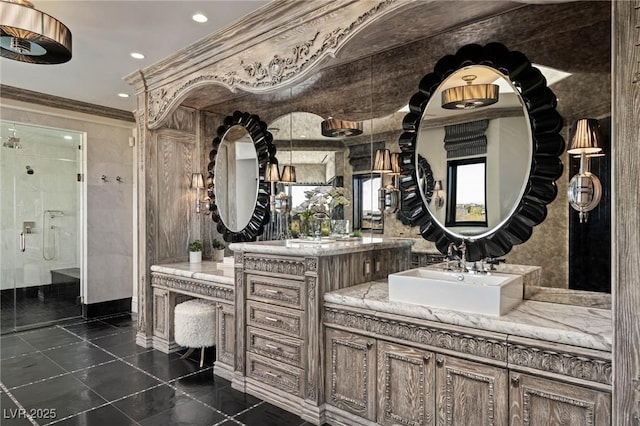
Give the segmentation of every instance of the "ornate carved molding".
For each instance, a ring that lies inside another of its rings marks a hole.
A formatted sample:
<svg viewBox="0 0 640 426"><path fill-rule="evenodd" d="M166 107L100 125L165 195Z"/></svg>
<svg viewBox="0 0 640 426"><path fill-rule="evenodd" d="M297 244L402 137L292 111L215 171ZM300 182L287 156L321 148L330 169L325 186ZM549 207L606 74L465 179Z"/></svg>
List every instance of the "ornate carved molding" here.
<svg viewBox="0 0 640 426"><path fill-rule="evenodd" d="M261 257L257 257L250 255L245 255L244 260L244 271L257 271L271 273L299 276L304 276L305 268L304 261L292 259L291 260L278 258L279 259L274 259Z"/></svg>
<svg viewBox="0 0 640 426"><path fill-rule="evenodd" d="M497 361L507 361L507 345L506 341L491 339L469 334L465 334L427 326L414 324L342 310L331 308L325 308L325 323L331 323L380 335L402 339L407 341L458 352Z"/></svg>
<svg viewBox="0 0 640 426"><path fill-rule="evenodd" d="M531 368L547 372L555 373L584 380L591 381L608 385L612 384L612 364L610 360L593 358L578 355L566 352L557 352L536 347L521 345L509 344L508 349L508 359L509 365Z"/></svg>
<svg viewBox="0 0 640 426"><path fill-rule="evenodd" d="M403 3L396 0L378 0L365 2L345 2L345 4L327 5L305 13L304 18L306 22L284 30L274 29L257 45L247 46L242 50L223 58L217 56L214 48L209 56L203 53L204 46L193 47L193 51L200 54L199 61L202 65L176 62L186 58L174 58L172 63L163 63L157 66L165 69L178 68L173 74L179 76L174 83L153 89L148 91L148 119L147 124L150 129L159 128L166 117L189 93L201 86L215 84L225 87L232 92L241 90L253 93L272 91L304 78L328 56L333 56L353 36L368 24L395 9L394 5ZM315 34L302 43L296 41L302 31ZM158 69L142 70L151 79L156 78L150 74L158 74ZM329 17L334 8L341 8L340 19L335 16ZM128 76L128 81L133 84L133 76ZM188 67L190 72L184 72Z"/></svg>
<svg viewBox="0 0 640 426"><path fill-rule="evenodd" d="M317 272L318 268L318 260L317 256L312 258L305 258L307 272Z"/></svg>
<svg viewBox="0 0 640 426"><path fill-rule="evenodd" d="M239 267L241 267L243 263L243 252L241 251L235 251L234 254L234 266Z"/></svg>
<svg viewBox="0 0 640 426"><path fill-rule="evenodd" d="M232 302L234 301L234 290L232 287L220 285L212 282L210 283L205 283L197 281L172 277L160 274L152 273L152 285L173 289L185 291L201 295L209 296Z"/></svg>
<svg viewBox="0 0 640 426"><path fill-rule="evenodd" d="M316 283L317 279L314 277L308 277L306 278L307 286L307 292L309 300L311 301L315 300L316 288Z"/></svg>

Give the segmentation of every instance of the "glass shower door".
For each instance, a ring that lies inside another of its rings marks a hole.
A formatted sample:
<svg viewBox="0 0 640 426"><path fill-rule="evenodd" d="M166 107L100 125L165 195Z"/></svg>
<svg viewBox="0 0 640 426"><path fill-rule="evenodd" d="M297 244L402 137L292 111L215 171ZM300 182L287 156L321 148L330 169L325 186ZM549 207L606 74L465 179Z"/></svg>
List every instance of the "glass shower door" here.
<svg viewBox="0 0 640 426"><path fill-rule="evenodd" d="M0 219L2 230L2 245L0 251L0 296L1 312L0 325L2 333L29 328L81 315L80 293L81 241L80 213L82 189L77 177L81 170L81 150L83 135L77 132L0 121L0 135L2 142L0 149L0 192L1 196Z"/></svg>

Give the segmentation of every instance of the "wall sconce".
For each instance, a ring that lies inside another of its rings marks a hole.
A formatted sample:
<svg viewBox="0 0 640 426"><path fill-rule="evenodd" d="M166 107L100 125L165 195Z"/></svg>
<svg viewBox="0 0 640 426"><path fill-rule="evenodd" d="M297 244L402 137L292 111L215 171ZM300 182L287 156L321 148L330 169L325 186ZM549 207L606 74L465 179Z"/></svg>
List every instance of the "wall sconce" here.
<svg viewBox="0 0 640 426"><path fill-rule="evenodd" d="M267 166L265 173L265 182L279 182L280 180L280 176L279 172L278 165L277 163L269 163Z"/></svg>
<svg viewBox="0 0 640 426"><path fill-rule="evenodd" d="M571 155L580 154L580 166L579 173L571 178L567 192L569 204L573 208L579 212L580 223L585 223L588 219L588 212L594 209L600 201L602 194L602 186L598 177L590 172L590 156L602 152L602 138L597 120L584 118L577 121L574 125L570 148L566 151Z"/></svg>
<svg viewBox="0 0 640 426"><path fill-rule="evenodd" d="M387 149L377 149L375 155L374 166L372 171L378 173L390 173L392 172L390 151Z"/></svg>
<svg viewBox="0 0 640 426"><path fill-rule="evenodd" d="M200 199L200 190L205 188L203 174L201 173L192 173L191 180L191 188L196 190L196 213L198 214L202 213L202 209L204 206L205 212L203 213L208 214L210 205L209 200L206 198L203 200Z"/></svg>
<svg viewBox="0 0 640 426"><path fill-rule="evenodd" d="M295 166L290 165L286 165L283 167L282 178L281 176L281 181L285 183L295 183L296 181L296 173Z"/></svg>
<svg viewBox="0 0 640 426"><path fill-rule="evenodd" d="M438 210L444 207L445 201L445 197L444 188L441 180L436 180L434 186L434 190L433 194L434 196L433 200L435 209Z"/></svg>
<svg viewBox="0 0 640 426"><path fill-rule="evenodd" d="M381 212L394 213L399 209L400 200L400 196L396 179L400 174L399 153L390 154L389 149L378 149L376 153L373 172L390 175L392 179L391 183L381 187L378 191L378 207Z"/></svg>

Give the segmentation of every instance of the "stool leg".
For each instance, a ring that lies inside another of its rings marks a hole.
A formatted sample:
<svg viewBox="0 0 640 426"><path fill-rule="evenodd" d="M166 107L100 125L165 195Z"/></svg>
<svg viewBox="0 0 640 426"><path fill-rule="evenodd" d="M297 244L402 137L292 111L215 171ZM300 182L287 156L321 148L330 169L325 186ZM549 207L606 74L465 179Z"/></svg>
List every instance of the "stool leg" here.
<svg viewBox="0 0 640 426"><path fill-rule="evenodd" d="M180 359L184 359L188 357L194 352L195 348L188 348L188 349L180 358Z"/></svg>
<svg viewBox="0 0 640 426"><path fill-rule="evenodd" d="M205 348L203 346L201 349L201 350L200 368L202 368L203 367L204 355Z"/></svg>

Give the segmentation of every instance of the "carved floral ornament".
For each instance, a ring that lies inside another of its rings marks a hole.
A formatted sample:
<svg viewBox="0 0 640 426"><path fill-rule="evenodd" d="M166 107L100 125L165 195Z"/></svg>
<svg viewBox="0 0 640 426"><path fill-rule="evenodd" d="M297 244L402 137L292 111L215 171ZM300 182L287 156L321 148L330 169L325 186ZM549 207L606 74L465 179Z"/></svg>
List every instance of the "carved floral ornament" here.
<svg viewBox="0 0 640 426"><path fill-rule="evenodd" d="M378 1L357 2L342 6L340 16L348 16L348 8L352 8L352 20L328 19L321 14L311 18L308 22L294 27L273 36L255 47L241 50L237 53L179 79L174 82L148 91L147 103L148 117L147 125L149 129L159 128L166 117L191 93L201 87L213 84L222 86L234 93L240 90L252 93L260 93L274 91L303 79L318 67L326 57L332 57L356 34L375 20L401 6L403 2L396 0L376 0ZM300 33L313 34L305 40L300 41ZM198 57L199 61L206 62L206 57ZM292 40L296 43L292 46L287 40ZM180 71L180 66L176 65L176 73ZM368 8L358 13L364 7Z"/></svg>

